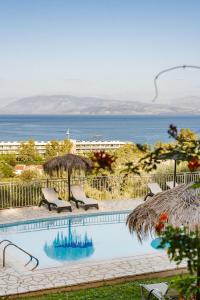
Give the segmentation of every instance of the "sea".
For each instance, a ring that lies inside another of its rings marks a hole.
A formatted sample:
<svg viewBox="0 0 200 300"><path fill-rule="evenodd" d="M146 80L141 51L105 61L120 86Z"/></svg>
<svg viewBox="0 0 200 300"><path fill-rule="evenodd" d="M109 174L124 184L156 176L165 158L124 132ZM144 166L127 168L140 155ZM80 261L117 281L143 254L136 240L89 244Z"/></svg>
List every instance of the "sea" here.
<svg viewBox="0 0 200 300"><path fill-rule="evenodd" d="M62 140L68 137L78 140L112 140L129 141L137 143L144 143L153 144L158 141L168 142L170 140L167 131L170 124L177 125L178 129L185 128L189 128L196 132L200 136L200 116L127 116L123 115L119 116L82 116L78 115L74 116L70 115L70 116L29 115L0 115L0 141L21 141L31 139L39 141L48 141L53 139Z"/></svg>

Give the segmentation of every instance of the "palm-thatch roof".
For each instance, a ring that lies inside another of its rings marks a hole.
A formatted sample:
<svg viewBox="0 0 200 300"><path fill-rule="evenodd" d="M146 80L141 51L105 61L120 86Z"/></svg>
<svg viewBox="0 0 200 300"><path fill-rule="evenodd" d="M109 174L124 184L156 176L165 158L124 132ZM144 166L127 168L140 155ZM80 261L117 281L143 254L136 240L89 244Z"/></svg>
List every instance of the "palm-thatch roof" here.
<svg viewBox="0 0 200 300"><path fill-rule="evenodd" d="M157 194L148 200L143 204L139 205L128 217L127 222L130 232L136 232L137 235L140 241L146 238L150 233L154 233L154 229L156 224L158 223L159 217L161 213L168 213L168 223L174 226L188 225L190 228L194 228L196 225L200 225L200 187L193 188L192 183L187 185L183 184L171 189Z"/></svg>
<svg viewBox="0 0 200 300"><path fill-rule="evenodd" d="M43 164L44 171L51 176L52 176L54 172L62 171L66 171L67 172L72 173L72 170L77 170L90 171L92 167L92 162L88 159L84 157L78 155L70 154L66 154L66 155L54 157L55 158L51 159Z"/></svg>
<svg viewBox="0 0 200 300"><path fill-rule="evenodd" d="M71 187L70 189L71 183L71 179L72 171L75 170L82 170L86 172L91 170L93 165L91 161L88 159L84 157L78 155L70 154L65 154L67 155L59 156L55 157L44 163L43 166L44 171L51 176L56 172L58 175L60 171L61 172L66 171L68 176L68 199L70 202Z"/></svg>

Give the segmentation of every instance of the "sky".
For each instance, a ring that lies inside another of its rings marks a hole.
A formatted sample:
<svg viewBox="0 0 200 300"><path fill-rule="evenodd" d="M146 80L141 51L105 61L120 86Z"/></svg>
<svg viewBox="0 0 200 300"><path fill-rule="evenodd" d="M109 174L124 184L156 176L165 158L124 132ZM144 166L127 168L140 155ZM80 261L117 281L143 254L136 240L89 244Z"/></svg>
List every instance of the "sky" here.
<svg viewBox="0 0 200 300"><path fill-rule="evenodd" d="M154 89L153 80L156 74L163 69L179 65L200 65L200 20L199 16L200 6L200 0L169 0L165 1L157 0L0 0L0 104L3 105L9 102L22 97L36 95L69 94L77 96L97 96L112 99L140 101L151 101L154 96ZM200 96L200 70L187 69L174 71L164 75L158 79L159 95L157 101L161 103L183 97Z"/></svg>

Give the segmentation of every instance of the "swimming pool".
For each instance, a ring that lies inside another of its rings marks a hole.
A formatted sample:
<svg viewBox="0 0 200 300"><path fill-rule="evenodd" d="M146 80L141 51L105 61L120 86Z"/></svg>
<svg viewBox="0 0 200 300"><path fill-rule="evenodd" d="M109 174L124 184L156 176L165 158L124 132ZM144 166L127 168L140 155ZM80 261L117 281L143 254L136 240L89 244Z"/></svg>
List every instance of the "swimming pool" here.
<svg viewBox="0 0 200 300"><path fill-rule="evenodd" d="M64 263L68 264L82 261L97 260L101 260L139 255L153 253L159 251L152 248L150 244L152 239L151 238L140 244L136 236L130 234L125 223L129 212L125 212L93 214L94 215L84 215L73 217L63 217L33 221L22 222L4 225L0 225L0 240L4 239L8 239L32 254L39 259L39 267L42 268L58 266ZM15 255L19 255L15 249Z"/></svg>

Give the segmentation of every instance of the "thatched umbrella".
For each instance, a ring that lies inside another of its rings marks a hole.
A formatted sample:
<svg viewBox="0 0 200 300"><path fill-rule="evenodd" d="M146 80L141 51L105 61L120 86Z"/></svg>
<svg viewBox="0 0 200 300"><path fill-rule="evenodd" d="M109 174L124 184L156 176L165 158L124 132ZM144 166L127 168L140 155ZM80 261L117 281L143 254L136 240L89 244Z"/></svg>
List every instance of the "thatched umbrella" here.
<svg viewBox="0 0 200 300"><path fill-rule="evenodd" d="M82 170L86 172L91 170L92 168L92 162L88 159L84 157L78 155L70 154L66 154L66 155L54 157L43 164L44 171L51 176L56 172L58 175L59 171L66 171L68 175L68 190L69 194L68 197L69 201L70 199L71 188L70 190L71 183L71 175L73 170Z"/></svg>
<svg viewBox="0 0 200 300"><path fill-rule="evenodd" d="M140 241L148 237L149 233L154 233L154 229L156 224L158 223L159 217L161 213L167 213L168 217L168 223L174 226L178 226L185 225L189 226L189 228L194 229L197 225L200 226L200 187L193 188L193 182L187 185L183 184L176 187L172 189L159 193L154 196L150 198L145 202L134 209L132 213L128 216L127 220L127 224L131 233L135 231Z"/></svg>

